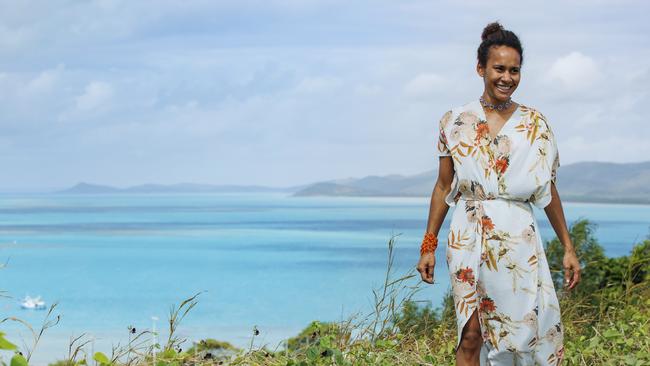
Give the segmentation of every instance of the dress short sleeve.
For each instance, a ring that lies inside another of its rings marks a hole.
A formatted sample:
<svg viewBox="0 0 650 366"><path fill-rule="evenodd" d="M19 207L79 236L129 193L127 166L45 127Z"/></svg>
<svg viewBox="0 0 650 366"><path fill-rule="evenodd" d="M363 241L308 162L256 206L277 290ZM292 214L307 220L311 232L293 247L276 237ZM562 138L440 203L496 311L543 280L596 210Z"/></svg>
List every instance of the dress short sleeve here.
<svg viewBox="0 0 650 366"><path fill-rule="evenodd" d="M447 126L451 120L452 116L452 111L447 111L440 120L439 125L439 134L437 146L438 153L438 157L451 156L451 153L449 149L446 135L445 130Z"/></svg>
<svg viewBox="0 0 650 366"><path fill-rule="evenodd" d="M555 157L552 164L551 175L551 181L555 184L556 184L557 176L557 171L560 166L559 152L557 148L557 143L556 145L555 139L553 139L553 143L555 151Z"/></svg>
<svg viewBox="0 0 650 366"><path fill-rule="evenodd" d="M552 130L546 121L546 120L542 115L542 118L546 126L547 138L542 146L544 146L544 154L542 159L546 160L540 166L546 167L542 176L544 178L540 187L536 192L533 204L542 209L551 203L552 197L552 188L551 184L556 184L557 178L557 172L560 165L559 153L556 139Z"/></svg>
<svg viewBox="0 0 650 366"><path fill-rule="evenodd" d="M443 115L439 122L439 134L437 146L438 154L439 157L452 156L449 146L447 138L446 131L453 118L453 112L450 110ZM448 206L452 207L456 205L456 201L455 198L458 192L458 188L459 184L458 175L455 170L453 178L451 185L451 189L445 198L445 202L446 202Z"/></svg>

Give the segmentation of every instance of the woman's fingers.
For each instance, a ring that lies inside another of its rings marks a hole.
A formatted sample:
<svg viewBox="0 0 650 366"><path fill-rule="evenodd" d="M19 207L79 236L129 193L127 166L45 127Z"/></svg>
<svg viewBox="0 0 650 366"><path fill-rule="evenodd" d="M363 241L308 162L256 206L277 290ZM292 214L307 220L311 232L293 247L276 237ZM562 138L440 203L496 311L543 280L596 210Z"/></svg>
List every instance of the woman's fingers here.
<svg viewBox="0 0 650 366"><path fill-rule="evenodd" d="M566 287L568 287L570 283L571 273L570 267L568 267L564 269L564 284L562 284Z"/></svg>
<svg viewBox="0 0 650 366"><path fill-rule="evenodd" d="M575 267L573 270L573 275L571 283L570 289L572 289L577 285L580 280L580 268L578 265L576 269Z"/></svg>
<svg viewBox="0 0 650 366"><path fill-rule="evenodd" d="M580 279L580 269L579 265L573 265L570 267L565 268L564 275L564 286L567 286L569 290L573 289L579 283Z"/></svg>
<svg viewBox="0 0 650 366"><path fill-rule="evenodd" d="M432 278L431 278L429 266L425 265L417 267L419 272L420 272L422 280L425 282L430 283L432 283Z"/></svg>
<svg viewBox="0 0 650 366"><path fill-rule="evenodd" d="M433 283L433 274L434 266L431 264L426 266L426 282L431 283Z"/></svg>
<svg viewBox="0 0 650 366"><path fill-rule="evenodd" d="M433 282L433 275L435 264L435 258L427 258L423 257L420 262L416 268L421 275L422 281L432 284Z"/></svg>
<svg viewBox="0 0 650 366"><path fill-rule="evenodd" d="M580 273L581 271L580 264L574 249L570 247L565 253L563 261L564 273L564 281L563 286L570 290L576 287L580 280Z"/></svg>

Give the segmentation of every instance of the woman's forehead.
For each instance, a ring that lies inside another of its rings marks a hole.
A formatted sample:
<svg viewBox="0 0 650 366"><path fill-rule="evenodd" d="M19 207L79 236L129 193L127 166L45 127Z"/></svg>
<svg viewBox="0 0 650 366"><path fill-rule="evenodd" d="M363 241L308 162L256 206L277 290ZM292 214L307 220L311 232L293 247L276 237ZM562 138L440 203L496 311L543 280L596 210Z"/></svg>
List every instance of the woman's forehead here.
<svg viewBox="0 0 650 366"><path fill-rule="evenodd" d="M518 52L514 48L507 46L494 46L490 47L488 57L488 63L495 63L505 65L520 65L520 56Z"/></svg>

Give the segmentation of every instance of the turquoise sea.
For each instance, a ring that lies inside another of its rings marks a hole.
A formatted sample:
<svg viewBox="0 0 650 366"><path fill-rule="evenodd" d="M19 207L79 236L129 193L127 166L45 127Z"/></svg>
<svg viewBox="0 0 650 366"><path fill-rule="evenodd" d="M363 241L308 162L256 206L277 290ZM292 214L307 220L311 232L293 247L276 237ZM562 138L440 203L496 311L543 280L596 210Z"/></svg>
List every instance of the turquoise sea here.
<svg viewBox="0 0 650 366"><path fill-rule="evenodd" d="M428 198L299 198L277 193L236 194L97 195L5 194L0 196L0 261L7 264L0 272L0 288L13 298L0 298L0 318L16 316L38 327L46 312L21 310L18 302L26 295L40 295L48 304L58 300L57 312L62 316L59 324L45 333L34 355L35 365L65 357L70 336L86 333L94 350L109 351L111 346L127 339L127 325L142 330L156 326L166 338L166 321L171 306L200 291L199 302L181 324L179 334L188 338L187 347L195 340L210 337L228 341L243 348L250 345L254 325L261 332L252 343L275 348L281 340L296 334L312 320L342 320L358 311L368 314L372 300L372 288L380 286L386 269L388 241L393 234L398 234L395 250L395 275L404 274L415 266L428 212ZM650 226L650 206L573 203L563 202L568 223L586 217L598 224L596 235L610 257L627 254L634 244L647 237ZM417 298L438 305L449 284L443 244L438 251L435 285L424 285ZM4 322L0 327L15 344L31 343L29 332L12 322ZM555 236L542 210L535 210L545 241ZM446 237L447 220L440 235Z"/></svg>

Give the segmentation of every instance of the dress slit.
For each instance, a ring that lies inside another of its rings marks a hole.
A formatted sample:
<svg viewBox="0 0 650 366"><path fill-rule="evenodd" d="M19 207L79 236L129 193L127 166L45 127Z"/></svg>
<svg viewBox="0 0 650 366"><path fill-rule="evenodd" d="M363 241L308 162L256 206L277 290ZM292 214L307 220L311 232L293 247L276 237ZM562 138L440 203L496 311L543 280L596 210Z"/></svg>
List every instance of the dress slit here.
<svg viewBox="0 0 650 366"><path fill-rule="evenodd" d="M457 344L455 349L456 355L462 339L462 336L465 331L465 327L469 321L470 318L476 313L480 328L480 336L483 341L483 335L485 331L481 316L479 312L481 299L478 294L478 284L480 280L480 269L481 265L480 260L480 254L479 257L472 268L475 278L474 283L472 286L472 291L474 294L473 298L477 300L470 314L462 323L458 328L460 331L457 332ZM475 239L473 239L479 243L479 248L478 253L482 253L484 249L483 245L484 243L484 232L482 226L477 223L474 231Z"/></svg>
<svg viewBox="0 0 650 366"><path fill-rule="evenodd" d="M465 328L472 316L476 313L477 319L479 323L480 330L479 331L481 339L481 342L483 342L483 338L482 336L484 332L482 321L480 315L478 311L478 307L475 307L472 311L471 315L464 321L460 329L462 329L462 330L459 336L458 335L457 345L455 349L455 354L459 353L458 352L459 347L462 340L462 337L466 330Z"/></svg>

